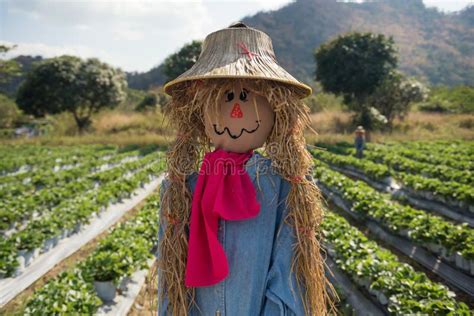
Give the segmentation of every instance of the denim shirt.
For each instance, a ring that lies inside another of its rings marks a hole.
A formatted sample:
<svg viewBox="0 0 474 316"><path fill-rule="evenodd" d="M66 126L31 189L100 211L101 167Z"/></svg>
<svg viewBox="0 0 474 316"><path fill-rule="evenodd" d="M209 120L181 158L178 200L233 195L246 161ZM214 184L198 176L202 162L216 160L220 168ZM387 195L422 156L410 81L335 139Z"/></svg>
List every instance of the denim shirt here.
<svg viewBox="0 0 474 316"><path fill-rule="evenodd" d="M287 213L286 200L290 187L290 183L281 177L271 166L271 160L255 152L247 162L245 168L254 184L261 207L258 216L252 219L237 221L227 221L219 218L218 238L225 251L229 267L229 274L224 280L211 286L195 288L195 300L200 310L193 304L188 315L231 316L254 315L288 316L305 315L294 273L290 273L292 250L296 240L294 229L283 221ZM196 184L198 173L194 173L187 177L186 183L193 193ZM158 307L159 315L171 315L167 310L168 299L165 291L165 298L163 304ZM164 227L159 226L159 239L163 235ZM166 178L161 188L162 193L167 184ZM163 289L158 289L159 296ZM158 276L162 275L159 270Z"/></svg>

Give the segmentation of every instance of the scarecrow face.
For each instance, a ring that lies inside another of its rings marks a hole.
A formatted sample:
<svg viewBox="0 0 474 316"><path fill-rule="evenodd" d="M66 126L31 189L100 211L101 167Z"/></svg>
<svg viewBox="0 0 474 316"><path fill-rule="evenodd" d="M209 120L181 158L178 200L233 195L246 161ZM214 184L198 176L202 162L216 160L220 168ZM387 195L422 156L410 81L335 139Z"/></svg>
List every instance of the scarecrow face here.
<svg viewBox="0 0 474 316"><path fill-rule="evenodd" d="M209 137L216 148L221 148L227 151L242 153L262 146L268 137L273 127L275 114L266 98L257 94L244 84L240 84L236 79L231 88L224 93L220 100L219 107L220 113L208 113L205 118L206 132Z"/></svg>

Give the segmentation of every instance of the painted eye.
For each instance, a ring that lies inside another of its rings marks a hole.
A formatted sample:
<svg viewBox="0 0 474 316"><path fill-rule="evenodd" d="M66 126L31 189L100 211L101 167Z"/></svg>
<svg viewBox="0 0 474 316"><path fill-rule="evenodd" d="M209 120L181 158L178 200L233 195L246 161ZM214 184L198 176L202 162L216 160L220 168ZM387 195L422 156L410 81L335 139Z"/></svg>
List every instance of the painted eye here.
<svg viewBox="0 0 474 316"><path fill-rule="evenodd" d="M228 90L226 93L226 98L225 102L229 102L233 100L234 98L234 94L231 90L230 93Z"/></svg>
<svg viewBox="0 0 474 316"><path fill-rule="evenodd" d="M246 89L243 89L243 91L241 91L239 98L240 100L246 102L244 101L248 101L247 100L248 91Z"/></svg>

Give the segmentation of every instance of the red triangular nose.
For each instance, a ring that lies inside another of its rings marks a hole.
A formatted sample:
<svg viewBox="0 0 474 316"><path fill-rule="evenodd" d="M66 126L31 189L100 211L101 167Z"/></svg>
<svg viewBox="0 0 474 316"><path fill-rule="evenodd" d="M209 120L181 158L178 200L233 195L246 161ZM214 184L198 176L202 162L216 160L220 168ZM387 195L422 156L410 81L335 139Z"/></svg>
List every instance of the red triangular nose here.
<svg viewBox="0 0 474 316"><path fill-rule="evenodd" d="M235 103L231 112L231 118L242 118L243 116L243 112L241 111L239 103Z"/></svg>

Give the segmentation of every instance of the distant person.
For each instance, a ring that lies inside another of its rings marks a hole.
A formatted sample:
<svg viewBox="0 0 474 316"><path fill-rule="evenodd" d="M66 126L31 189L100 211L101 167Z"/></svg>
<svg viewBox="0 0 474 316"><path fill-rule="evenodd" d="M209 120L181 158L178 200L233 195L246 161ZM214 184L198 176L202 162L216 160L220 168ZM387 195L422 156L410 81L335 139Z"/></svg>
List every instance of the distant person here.
<svg viewBox="0 0 474 316"><path fill-rule="evenodd" d="M365 146L365 131L363 127L359 125L355 131L355 139L356 157L359 158L363 158L363 150Z"/></svg>

